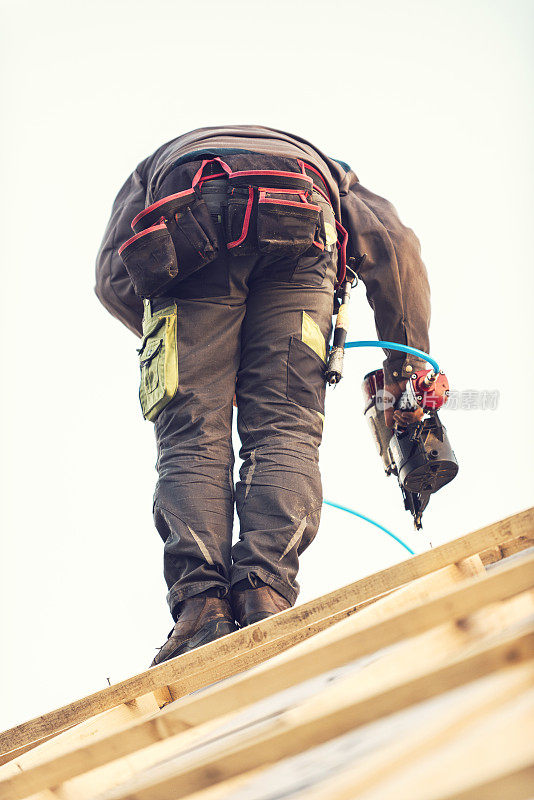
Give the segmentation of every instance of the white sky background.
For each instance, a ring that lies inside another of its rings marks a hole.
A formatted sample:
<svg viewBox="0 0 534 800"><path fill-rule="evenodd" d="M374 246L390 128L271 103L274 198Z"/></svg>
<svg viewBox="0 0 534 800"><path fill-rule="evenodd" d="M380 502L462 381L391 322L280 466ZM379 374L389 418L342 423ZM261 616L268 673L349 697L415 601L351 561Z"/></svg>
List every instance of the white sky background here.
<svg viewBox="0 0 534 800"><path fill-rule="evenodd" d="M1 403L1 630L0 730L68 702L146 668L171 626L162 573L162 544L152 524L151 506L156 474L153 429L138 409L137 339L105 311L93 293L95 255L117 191L136 164L167 140L202 125L257 123L301 134L326 152L350 163L365 186L389 198L420 237L433 291L432 350L456 390L499 389L499 410L442 413L461 467L456 481L430 500L423 529L437 544L532 505L532 267L533 3L516 0L341 2L158 2L27 2L1 3L2 75L1 319L3 355ZM378 519L421 552L427 539L414 532L394 478L386 479L362 414L361 378L381 363L380 351L350 351L343 383L329 395L321 461L326 496ZM302 559L300 603L405 558L403 549L372 526L327 507L317 539ZM353 296L351 338L375 338L372 315L360 286Z"/></svg>

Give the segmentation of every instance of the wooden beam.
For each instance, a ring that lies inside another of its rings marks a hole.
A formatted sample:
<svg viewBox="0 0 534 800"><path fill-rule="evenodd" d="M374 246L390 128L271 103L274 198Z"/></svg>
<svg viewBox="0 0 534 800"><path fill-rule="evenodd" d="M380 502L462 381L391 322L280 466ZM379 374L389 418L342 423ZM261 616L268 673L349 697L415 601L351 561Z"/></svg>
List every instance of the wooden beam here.
<svg viewBox="0 0 534 800"><path fill-rule="evenodd" d="M480 557L484 566L488 566L501 560L509 557L532 547L534 547L534 535L522 536L500 545L483 550L480 554Z"/></svg>
<svg viewBox="0 0 534 800"><path fill-rule="evenodd" d="M159 706L151 693L97 715L75 726L61 732L36 745L27 752L18 756L0 767L0 781L11 775L19 775L21 771L35 764L54 758L68 750L85 745L104 735L128 725L129 723L154 716L159 710Z"/></svg>
<svg viewBox="0 0 534 800"><path fill-rule="evenodd" d="M429 573L473 555L484 549L531 533L534 528L534 509L531 508L381 571L313 601L289 610L197 649L133 677L8 730L0 735L0 754L10 751L84 720L98 713L178 681L187 673L197 673L209 668L215 661L223 661L313 623L331 616Z"/></svg>
<svg viewBox="0 0 534 800"><path fill-rule="evenodd" d="M437 594L470 577L485 575L485 570L480 559L477 555L431 573L408 583L399 588L362 603L348 610L307 626L255 649L236 656L230 660L223 662L217 662L208 669L170 685L167 690L175 701L191 693L221 680L226 679L267 661L318 633L322 633L322 642L326 641L326 629L335 632L337 623L357 613L358 621L352 624L362 627L420 603L426 602L431 594ZM371 604L373 608L362 613Z"/></svg>
<svg viewBox="0 0 534 800"><path fill-rule="evenodd" d="M327 671L351 662L360 657L422 633L441 624L466 616L489 604L521 593L534 586L534 555L478 578L470 579L434 598L406 610L391 613L392 597L382 601L391 609L388 617L382 618L379 602L359 615L348 618L333 628L256 671L248 673L226 684L214 687L165 710L156 716L60 754L0 783L0 797L4 788L13 798L54 785L171 736L252 703Z"/></svg>
<svg viewBox="0 0 534 800"><path fill-rule="evenodd" d="M87 738L86 726L89 726L92 735L122 729L125 720L124 709L134 708L146 698L150 698L153 704L149 711L152 713L184 695L253 667L285 651L301 641L305 640L391 594L386 593L337 614L298 630L287 636L268 642L227 661L217 662L202 672L185 676L181 681L169 686L165 685L158 690L95 715L82 722L50 734L42 739L30 743L0 756L0 779L6 776L2 765L12 762L17 764L13 771L15 775L31 764L41 761L45 753L50 753L43 745L52 739L61 747L66 743L82 745ZM25 755L37 748L38 752Z"/></svg>
<svg viewBox="0 0 534 800"><path fill-rule="evenodd" d="M93 800L96 792L101 792L123 782L134 764L136 772L170 757L174 757L185 748L189 751L200 742L213 739L213 727L224 725L226 730L234 724L241 727L242 722L234 721L242 716L237 708L234 713L161 741L123 757L62 783L59 790L62 800ZM358 613L358 622L361 627L385 618L395 612L412 607L426 601L432 593L437 594L470 577L486 573L477 555L424 577L410 583ZM495 624L496 611L493 605L490 615L483 611L484 619L459 628L452 623L436 628L429 634L410 640L409 664L414 658L419 658L427 664L436 663L436 654L439 661L458 653L464 647L503 627L502 621ZM377 674L387 680L393 668L399 672L398 654L394 663L382 655L373 661L372 676L366 669L358 671L358 682L365 687L370 678L373 686L377 686ZM521 595L503 604L506 608L506 625L522 620L534 610L534 604L525 595ZM22 771L41 762L33 760L26 764L24 757L16 762ZM37 795L32 795L32 800L45 800ZM329 635L324 631L323 638ZM250 720L250 710L247 716Z"/></svg>
<svg viewBox="0 0 534 800"><path fill-rule="evenodd" d="M522 695L533 687L534 666L530 662L496 672L477 681L469 687L469 693L463 692L459 699L453 692L446 706L441 705L437 713L425 718L423 724L415 716L413 727L389 743L363 755L338 773L295 795L294 800L351 800L362 795L382 782L385 776L393 776L400 770L455 740L471 725L493 713L505 703Z"/></svg>
<svg viewBox="0 0 534 800"><path fill-rule="evenodd" d="M486 718L507 703L532 688L533 668L531 664L523 664L486 676L470 685L468 694L464 690L459 698L457 692L445 693L437 713L424 715L421 722L421 712L413 712L413 724L402 729L402 733L385 744L379 739L374 748L361 754L347 752L346 767L323 779L317 778L313 784L300 791L273 774L270 767L261 768L221 783L212 788L188 796L187 800L228 800L233 797L234 781L238 780L238 786L249 799L260 793L255 789L267 785L272 786L273 795L291 796L291 800L353 800L362 796L364 792L416 759L421 759L457 738L471 725ZM497 793L483 800L508 799L516 798L513 793ZM367 727L361 728L361 741L367 741ZM407 709L404 713L412 717L412 709ZM212 791L217 792L212 799ZM481 800L475 795L474 800Z"/></svg>
<svg viewBox="0 0 534 800"><path fill-rule="evenodd" d="M255 702L330 670L340 667L354 660L425 632L439 625L465 617L485 606L529 590L534 586L534 555L521 561L479 578L471 579L417 606L391 614L375 622L369 612L346 620L288 653L281 659L263 666L260 672L247 673L221 686L215 686L196 697L187 698L178 705L164 710L158 716L159 729L174 719L182 727L199 725L219 714L229 713L237 707Z"/></svg>
<svg viewBox="0 0 534 800"><path fill-rule="evenodd" d="M412 800L455 800L461 797L480 798L483 789L495 791L497 785L523 774L534 766L534 689L495 708L493 712L476 721L452 739L429 753L407 762L399 769L385 773L371 790L358 794L359 800L396 800L400 797L408 797ZM492 794L493 798L504 798L516 800L516 794ZM531 797L534 787L532 783L527 797Z"/></svg>
<svg viewBox="0 0 534 800"><path fill-rule="evenodd" d="M233 676L280 653L315 634L357 612L361 626L384 618L392 613L426 601L431 594L436 594L470 577L486 573L479 556L474 556L413 581L396 590L366 601L351 609L296 631L290 644L282 637L226 662L217 663L204 672L188 676L179 683L163 688L155 699L161 707L176 699L216 681ZM76 746L82 746L86 740L86 725L91 725L92 733L112 733L111 718L116 721L115 730L122 729L121 720L113 714L122 707L118 707L68 729L72 733L65 739L65 732L51 735L63 749L64 754ZM17 774L48 760L50 756L50 751L38 742L26 746L19 751L11 751L15 767L12 773L0 769L0 780L11 774ZM373 604L373 610L362 617L362 610ZM21 757L27 750L40 748L29 756ZM104 718L105 726L99 731L97 722ZM6 755L6 762L12 759ZM55 755L61 754L55 749Z"/></svg>
<svg viewBox="0 0 534 800"><path fill-rule="evenodd" d="M534 603L531 592L485 608L456 624L451 622L375 654L371 660L365 659L363 664L357 662L345 677L338 677L336 681L323 683L323 688L300 702L299 706L305 715L309 706L317 710L317 703L323 702L323 690L326 690L327 703L329 707L348 694L354 696L354 686L357 681L359 699L378 692L380 687L389 688L393 674L397 682L413 678L413 663L424 664L427 670L440 666L505 629L522 624L533 617ZM138 775L140 771L186 752L191 754L198 748L251 725L264 724L266 719L272 719L264 702L246 708L243 713L239 708L231 714L206 723L164 740L65 782L55 788L62 800L93 800L96 789L99 794L125 781L118 776L122 765L127 764ZM277 715L296 704L290 695L285 695L286 709L277 706ZM534 683L534 666L529 662L532 683ZM43 800L33 795L34 800Z"/></svg>
<svg viewBox="0 0 534 800"><path fill-rule="evenodd" d="M151 768L148 773L121 787L104 794L100 800L167 800L171 796L174 800L262 766L290 757L335 738L362 725L389 715L508 666L530 660L534 657L534 628L530 627L519 632L500 637L490 644L486 642L469 653L431 670L420 664L413 664L413 676L401 682L392 679L389 687L363 697L359 696L357 681L346 682L343 693L324 691L320 697L306 705L289 710L273 721L266 723L255 733L249 730L240 731L204 748L201 754L185 754L176 760Z"/></svg>
<svg viewBox="0 0 534 800"><path fill-rule="evenodd" d="M494 776L464 790L443 796L442 800L532 800L534 783L534 765L530 765L523 768L517 768L505 774Z"/></svg>

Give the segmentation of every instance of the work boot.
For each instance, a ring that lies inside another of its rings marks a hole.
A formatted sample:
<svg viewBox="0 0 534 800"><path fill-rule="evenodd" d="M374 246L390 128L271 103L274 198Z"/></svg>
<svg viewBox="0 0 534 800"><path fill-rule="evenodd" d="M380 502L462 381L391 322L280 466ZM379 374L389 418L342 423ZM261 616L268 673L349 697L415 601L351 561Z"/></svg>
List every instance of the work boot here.
<svg viewBox="0 0 534 800"><path fill-rule="evenodd" d="M161 647L150 666L152 667L208 643L237 630L230 605L227 599L199 594L186 599L181 604L180 614L173 628L169 634L167 642Z"/></svg>
<svg viewBox="0 0 534 800"><path fill-rule="evenodd" d="M271 587L264 584L257 587L240 587L245 582L241 581L233 587L231 594L231 602L235 620L241 628L245 627L291 607L291 603Z"/></svg>

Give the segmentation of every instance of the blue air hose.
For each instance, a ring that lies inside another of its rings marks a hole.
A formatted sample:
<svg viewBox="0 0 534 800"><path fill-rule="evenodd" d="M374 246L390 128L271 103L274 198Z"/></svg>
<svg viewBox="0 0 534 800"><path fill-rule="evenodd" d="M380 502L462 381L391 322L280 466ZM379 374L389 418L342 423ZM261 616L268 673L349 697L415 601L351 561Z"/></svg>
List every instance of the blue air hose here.
<svg viewBox="0 0 534 800"><path fill-rule="evenodd" d="M428 362L436 372L440 372L440 367L436 361L426 353L418 349L409 346L387 341L363 341L350 341L345 343L345 348L368 347L380 347L385 349L396 350L420 357Z"/></svg>
<svg viewBox="0 0 534 800"><path fill-rule="evenodd" d="M369 347L377 347L404 352L419 357L423 359L432 366L436 373L441 370L437 362L425 352L409 346L387 341L363 340L353 341L345 342L344 348ZM402 540L389 530L371 518L364 515L348 507L326 500L323 503L356 516L374 525L383 531L408 551L411 555L415 555L414 551Z"/></svg>
<svg viewBox="0 0 534 800"><path fill-rule="evenodd" d="M358 517L374 525L383 531L408 551L411 555L415 555L415 552L403 541L388 529L371 518L364 515L348 507L327 500L323 500L323 503L330 506L346 512Z"/></svg>

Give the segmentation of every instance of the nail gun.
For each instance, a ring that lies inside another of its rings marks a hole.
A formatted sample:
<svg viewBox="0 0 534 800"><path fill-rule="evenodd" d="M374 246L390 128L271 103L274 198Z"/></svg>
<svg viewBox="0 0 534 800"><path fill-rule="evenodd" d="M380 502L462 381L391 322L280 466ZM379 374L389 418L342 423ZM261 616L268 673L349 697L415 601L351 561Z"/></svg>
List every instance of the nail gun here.
<svg viewBox="0 0 534 800"><path fill-rule="evenodd" d="M366 374L362 386L365 402L364 414L369 423L387 474L396 475L403 496L405 509L410 511L414 519L414 526L418 531L422 526L422 514L428 504L431 495L451 481L458 473L458 463L450 445L446 430L439 418L438 411L446 402L449 391L448 381L443 372L436 373L432 370L422 370L413 374L395 407L407 410L423 409L425 415L421 420L405 426L396 425L393 430L386 426L384 412L387 403L392 401L384 394L384 374L382 368Z"/></svg>

